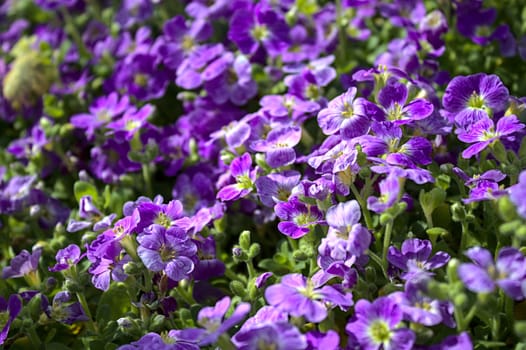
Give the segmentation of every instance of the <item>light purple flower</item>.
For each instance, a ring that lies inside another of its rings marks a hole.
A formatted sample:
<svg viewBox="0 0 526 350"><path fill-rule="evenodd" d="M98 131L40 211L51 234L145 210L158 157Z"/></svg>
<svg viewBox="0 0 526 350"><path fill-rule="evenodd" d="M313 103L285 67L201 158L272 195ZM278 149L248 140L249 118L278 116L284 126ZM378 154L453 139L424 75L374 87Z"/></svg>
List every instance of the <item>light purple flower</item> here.
<svg viewBox="0 0 526 350"><path fill-rule="evenodd" d="M51 305L48 304L47 298L42 300L47 304L44 308L44 310L49 317L59 322L69 325L71 325L76 322L82 321L86 321L89 319L85 313L80 303L79 302L71 301L72 295L66 291L62 291L57 293L54 297Z"/></svg>
<svg viewBox="0 0 526 350"><path fill-rule="evenodd" d="M123 139L129 142L135 135L135 134L141 130L147 122L147 119L153 114L154 110L154 105L146 104L139 109L131 108L126 111L123 116L118 119L114 121L109 123L106 127L111 130L115 134L114 138ZM113 133L109 133L106 135L110 135Z"/></svg>
<svg viewBox="0 0 526 350"><path fill-rule="evenodd" d="M500 139L513 141L514 137L511 135L525 127L525 125L519 121L515 115L511 115L509 116L504 116L497 121L496 128L492 119L485 117L473 124L469 129L469 131L461 130L458 136L459 140L472 145L462 152L462 158L469 159Z"/></svg>
<svg viewBox="0 0 526 350"><path fill-rule="evenodd" d="M217 198L226 201L236 200L245 196L252 192L255 179L256 181L257 168L252 169L252 159L249 153L244 153L241 157L235 158L230 165L230 175L235 178L236 182L235 184L227 185L221 188L217 194Z"/></svg>
<svg viewBox="0 0 526 350"><path fill-rule="evenodd" d="M301 175L299 172L292 170L288 170L278 173L272 173L268 175L259 177L255 182L256 189L260 199L263 204L269 207L273 207L276 203L288 201L292 190L299 182Z"/></svg>
<svg viewBox="0 0 526 350"><path fill-rule="evenodd" d="M186 232L176 227L167 229L163 226L157 224L153 224L142 233L138 235L137 240L140 245L137 250L137 253L146 267L150 270L156 272L164 271L168 277L174 281L180 281L188 277L193 272L195 264L193 259L197 259L197 247L190 239Z"/></svg>
<svg viewBox="0 0 526 350"><path fill-rule="evenodd" d="M495 263L490 252L484 248L478 247L467 249L465 253L474 263L465 263L460 265L458 269L458 275L465 285L467 289L477 293L492 293L497 285L510 297L515 300L522 300L524 296L521 286L522 282L526 280L526 260L522 253L515 248L507 247L501 249Z"/></svg>
<svg viewBox="0 0 526 350"><path fill-rule="evenodd" d="M447 337L439 344L430 346L427 350L473 350L473 345L470 337L467 332L463 332L457 335L452 335Z"/></svg>
<svg viewBox="0 0 526 350"><path fill-rule="evenodd" d="M134 350L147 349L170 350L199 350L200 348L197 344L188 340L180 340L174 337L167 335L162 336L156 333L148 333L140 339L136 341L126 345L121 346L117 349L122 350Z"/></svg>
<svg viewBox="0 0 526 350"><path fill-rule="evenodd" d="M509 193L510 200L514 203L517 208L517 212L523 217L526 218L526 171L522 171L519 176L518 183L512 186L508 189Z"/></svg>
<svg viewBox="0 0 526 350"><path fill-rule="evenodd" d="M307 346L307 342L305 336L294 326L285 321L286 322L270 323L265 323L261 326L250 328L243 328L233 336L233 340L238 350L251 350L261 348L265 349L286 350L304 350Z"/></svg>
<svg viewBox="0 0 526 350"><path fill-rule="evenodd" d="M341 291L332 286L324 286L320 288L315 287L312 281L300 274L290 274L283 277L280 283L269 286L265 291L265 297L268 303L286 312L295 317L299 317L304 316L307 321L317 323L322 321L328 316L326 303L330 305L338 306L344 311L348 310L353 304L352 295Z"/></svg>
<svg viewBox="0 0 526 350"><path fill-rule="evenodd" d="M317 224L322 223L323 215L319 209L314 205L308 205L301 202L297 197L293 196L289 200L288 202L281 202L276 204L274 208L275 213L280 219L285 220L278 224L278 229L284 234L294 239L297 239L309 233L312 227Z"/></svg>
<svg viewBox="0 0 526 350"><path fill-rule="evenodd" d="M433 274L428 271L444 266L449 261L450 257L446 252L440 251L430 258L432 249L431 242L427 240L421 240L417 238L408 239L403 242L400 250L393 246L389 247L387 258L390 264L402 271L401 277L405 280L410 280L424 277L425 278Z"/></svg>
<svg viewBox="0 0 526 350"><path fill-rule="evenodd" d="M443 105L445 109L460 128L469 130L472 125L482 119L493 116L504 111L508 104L509 94L508 90L503 84L498 76L494 75L487 75L483 73L467 76L457 76L449 82L443 97Z"/></svg>
<svg viewBox="0 0 526 350"><path fill-rule="evenodd" d="M7 338L8 333L13 320L17 317L20 312L22 308L22 302L20 298L17 294L14 294L9 296L8 300L4 299L4 297L0 296L0 315L7 316L5 319L5 323L0 333L0 346L4 343Z"/></svg>
<svg viewBox="0 0 526 350"><path fill-rule="evenodd" d="M367 200L367 207L368 209L377 213L382 213L393 206L398 200L400 192L400 176L395 172L390 172L386 178L379 183L380 193L381 193L380 197L370 196Z"/></svg>
<svg viewBox="0 0 526 350"><path fill-rule="evenodd" d="M399 326L403 318L403 313L401 307L393 300L388 296L378 298L372 303L364 299L359 300L355 306L355 314L352 320L346 325L346 330L351 336L351 343L355 342L360 349L369 350L387 349L408 350L412 349L416 337L413 331Z"/></svg>
<svg viewBox="0 0 526 350"><path fill-rule="evenodd" d="M56 255L56 259L57 263L53 267L49 267L49 271L54 272L62 271L68 269L72 266L74 266L83 258L85 254L81 254L81 250L78 246L74 244L69 244L66 248L58 250Z"/></svg>
<svg viewBox="0 0 526 350"><path fill-rule="evenodd" d="M128 276L124 271L123 266L132 260L130 256L121 254L122 248L119 242L114 240L109 239L105 235L100 235L97 239L92 242L88 248L86 255L92 263L88 270L88 271L92 276L91 280L94 286L99 289L105 291L109 289L111 280L122 282L126 280Z"/></svg>
<svg viewBox="0 0 526 350"><path fill-rule="evenodd" d="M319 112L317 117L318 123L324 134L329 135L335 134L339 131L344 140L351 139L357 136L361 136L367 133L372 120L375 119L381 120L381 114L375 113L378 108L368 101L361 97L355 98L357 91L356 87L351 87L348 91L330 101L327 107L323 109Z"/></svg>
<svg viewBox="0 0 526 350"><path fill-rule="evenodd" d="M276 168L294 163L296 159L296 153L293 147L299 143L302 135L302 131L300 127L294 126L289 127L275 129L270 132L265 140L259 140L252 142L250 146L254 151L266 153L266 160L269 166Z"/></svg>
<svg viewBox="0 0 526 350"><path fill-rule="evenodd" d="M2 277L3 279L12 278L16 278L21 277L38 272L38 265L42 252L42 248L35 248L32 253L30 253L24 249L16 256L11 260L10 265L3 268Z"/></svg>

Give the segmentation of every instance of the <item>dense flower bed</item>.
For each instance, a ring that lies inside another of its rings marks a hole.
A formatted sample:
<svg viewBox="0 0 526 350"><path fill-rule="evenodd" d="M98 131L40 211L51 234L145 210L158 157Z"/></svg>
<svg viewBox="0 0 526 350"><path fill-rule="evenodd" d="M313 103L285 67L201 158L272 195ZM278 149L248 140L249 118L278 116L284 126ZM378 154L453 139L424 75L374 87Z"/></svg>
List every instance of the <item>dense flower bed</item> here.
<svg viewBox="0 0 526 350"><path fill-rule="evenodd" d="M526 327L526 98L526 5L522 1L340 0L180 0L5 0L0 6L0 260L0 346L11 349L281 349L526 349Z"/></svg>

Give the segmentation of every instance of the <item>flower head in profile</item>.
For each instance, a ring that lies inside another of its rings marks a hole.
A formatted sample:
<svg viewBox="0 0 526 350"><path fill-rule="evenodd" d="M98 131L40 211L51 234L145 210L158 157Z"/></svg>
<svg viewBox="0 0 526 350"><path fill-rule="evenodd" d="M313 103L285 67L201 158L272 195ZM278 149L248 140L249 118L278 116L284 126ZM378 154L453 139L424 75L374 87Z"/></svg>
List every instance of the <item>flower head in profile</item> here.
<svg viewBox="0 0 526 350"><path fill-rule="evenodd" d="M74 266L83 258L85 254L81 254L81 250L76 244L71 244L64 248L57 251L56 258L57 263L53 267L49 267L49 271L54 272L62 271Z"/></svg>
<svg viewBox="0 0 526 350"><path fill-rule="evenodd" d="M432 247L430 241L413 238L404 241L400 250L393 246L389 247L387 258L390 264L402 271L401 277L405 280L417 279L421 277L426 277L432 275L429 271L443 266L449 261L450 257L446 252L440 251L431 257Z"/></svg>
<svg viewBox="0 0 526 350"><path fill-rule="evenodd" d="M9 278L13 278L24 277L29 284L33 286L38 286L40 280L38 272L38 265L42 252L42 248L35 248L31 254L27 250L23 250L16 256L11 260L10 265L3 268L2 278L6 279Z"/></svg>
<svg viewBox="0 0 526 350"><path fill-rule="evenodd" d="M522 217L526 218L526 171L522 171L519 176L518 183L514 185L509 188L509 192L510 200L514 203L517 208L517 211Z"/></svg>
<svg viewBox="0 0 526 350"><path fill-rule="evenodd" d="M412 349L416 337L412 330L400 326L403 316L402 310L396 302L387 296L378 298L372 303L364 299L359 300L355 306L355 315L351 321L347 324L346 329L347 333L351 335L351 343L355 343L361 349L367 350L390 349L408 350Z"/></svg>
<svg viewBox="0 0 526 350"><path fill-rule="evenodd" d="M0 345L4 343L7 338L8 333L13 320L17 317L20 312L22 308L22 302L20 298L17 294L13 294L7 300L0 296L0 326L3 327L0 333Z"/></svg>
<svg viewBox="0 0 526 350"><path fill-rule="evenodd" d="M459 277L463 282L467 289L477 293L492 293L498 285L509 297L515 300L520 300L524 298L524 293L521 288L521 284L526 280L526 258L517 248L507 247L501 249L495 262L489 250L479 247L475 247L467 250L465 254L474 262L461 264L458 269L458 273Z"/></svg>
<svg viewBox="0 0 526 350"><path fill-rule="evenodd" d="M496 127L492 119L485 117L472 125L469 131L461 130L458 136L459 140L471 144L467 149L462 152L462 157L468 159L479 153L492 144L499 140L513 140L513 134L523 129L525 125L519 121L515 115L501 117L497 122Z"/></svg>
<svg viewBox="0 0 526 350"><path fill-rule="evenodd" d="M256 180L257 168L253 169L252 166L252 159L249 153L244 153L241 157L235 158L230 165L230 170L231 176L235 178L236 182L235 184L227 185L220 189L217 194L217 198L226 201L236 200L245 196L252 192L254 185L254 181Z"/></svg>

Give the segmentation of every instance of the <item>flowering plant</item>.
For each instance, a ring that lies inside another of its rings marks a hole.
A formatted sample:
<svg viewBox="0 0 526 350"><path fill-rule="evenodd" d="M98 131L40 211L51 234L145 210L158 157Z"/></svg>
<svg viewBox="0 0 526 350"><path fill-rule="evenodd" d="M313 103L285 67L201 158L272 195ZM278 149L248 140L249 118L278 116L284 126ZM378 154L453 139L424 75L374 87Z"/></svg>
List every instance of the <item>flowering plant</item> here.
<svg viewBox="0 0 526 350"><path fill-rule="evenodd" d="M7 0L0 4L0 325L0 347L8 349L272 349L526 349L526 96L526 27L515 17L526 10L522 1L340 0L181 0Z"/></svg>

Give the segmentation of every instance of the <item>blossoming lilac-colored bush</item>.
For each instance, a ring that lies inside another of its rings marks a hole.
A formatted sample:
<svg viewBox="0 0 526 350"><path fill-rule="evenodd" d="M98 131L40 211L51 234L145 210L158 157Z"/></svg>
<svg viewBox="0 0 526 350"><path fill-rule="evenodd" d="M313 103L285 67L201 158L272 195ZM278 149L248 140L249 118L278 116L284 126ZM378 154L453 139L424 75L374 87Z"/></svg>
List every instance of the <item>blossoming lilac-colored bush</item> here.
<svg viewBox="0 0 526 350"><path fill-rule="evenodd" d="M526 4L521 1L459 0L443 1L421 0L4 0L0 8L0 349L206 349L283 350L526 349L526 28L523 24Z"/></svg>

